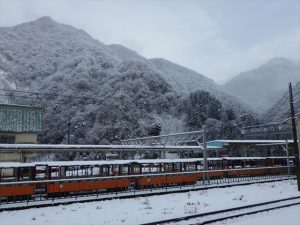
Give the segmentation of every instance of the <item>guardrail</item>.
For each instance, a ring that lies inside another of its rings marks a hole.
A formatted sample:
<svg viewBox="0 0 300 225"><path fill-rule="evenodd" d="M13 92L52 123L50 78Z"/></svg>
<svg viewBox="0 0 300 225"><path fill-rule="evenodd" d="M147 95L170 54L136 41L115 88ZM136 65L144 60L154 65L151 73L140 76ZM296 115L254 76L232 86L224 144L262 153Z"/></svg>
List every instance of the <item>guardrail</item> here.
<svg viewBox="0 0 300 225"><path fill-rule="evenodd" d="M289 177L287 165L280 167L262 167L237 169L202 171L191 171L171 173L154 173L133 175L98 177L91 177L71 178L51 180L25 181L11 182L0 182L0 205L9 203L38 201L45 200L52 200L64 198L75 198L83 196L99 196L111 194L119 195L119 193L149 191L160 189L181 188L189 186L197 187L213 184L217 185L222 184L227 184L251 181L256 180L267 180L285 177ZM294 167L290 167L291 174L294 174Z"/></svg>

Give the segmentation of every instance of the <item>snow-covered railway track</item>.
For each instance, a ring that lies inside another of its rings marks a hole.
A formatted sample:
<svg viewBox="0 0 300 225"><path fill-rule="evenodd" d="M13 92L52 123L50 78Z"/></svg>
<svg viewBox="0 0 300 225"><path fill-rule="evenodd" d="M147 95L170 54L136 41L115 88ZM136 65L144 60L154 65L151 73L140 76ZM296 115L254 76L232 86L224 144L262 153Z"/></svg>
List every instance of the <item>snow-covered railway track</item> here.
<svg viewBox="0 0 300 225"><path fill-rule="evenodd" d="M89 195L67 198L52 199L27 202L18 202L6 204L0 204L0 212L5 211L10 211L27 209L32 208L39 208L53 206L63 205L67 205L75 203L81 203L99 201L103 201L117 199L127 199L139 197L155 196L168 194L189 192L192 191L198 191L211 189L218 188L225 188L230 187L250 185L260 183L267 183L277 181L281 181L291 179L296 179L295 178L290 178L281 178L266 180L258 180L249 182L244 182L224 184L215 184L202 186L198 186L192 187L194 186L178 187L168 187L168 190L163 187L158 189L148 190L143 190L127 192L119 192L97 196L93 195Z"/></svg>
<svg viewBox="0 0 300 225"><path fill-rule="evenodd" d="M263 212L278 209L292 206L296 205L300 205L300 196L296 196L298 197L293 197L289 198L281 199L265 202L232 208L215 211L204 213L191 215L183 217L175 218L171 219L152 222L143 224L144 225L170 224L195 224L200 225L213 224L213 223L244 216L253 214L257 214Z"/></svg>

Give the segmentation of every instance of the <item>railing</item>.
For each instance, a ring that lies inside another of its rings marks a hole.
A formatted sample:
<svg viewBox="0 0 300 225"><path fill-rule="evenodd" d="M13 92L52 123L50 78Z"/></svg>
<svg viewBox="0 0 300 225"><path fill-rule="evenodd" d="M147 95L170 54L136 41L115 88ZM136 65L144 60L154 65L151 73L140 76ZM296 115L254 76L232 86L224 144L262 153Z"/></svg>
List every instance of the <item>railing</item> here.
<svg viewBox="0 0 300 225"><path fill-rule="evenodd" d="M287 165L280 167L264 167L237 169L202 171L194 171L170 173L160 173L119 176L97 177L74 178L50 180L7 182L0 183L0 206L8 203L42 201L49 200L53 201L59 199L76 198L86 196L101 196L118 195L123 193L136 192L141 193L145 191L158 191L162 189L180 189L188 187L198 187L210 185L218 185L235 183L248 182L256 180L267 180L286 177L289 177ZM291 174L294 174L294 167L290 167Z"/></svg>

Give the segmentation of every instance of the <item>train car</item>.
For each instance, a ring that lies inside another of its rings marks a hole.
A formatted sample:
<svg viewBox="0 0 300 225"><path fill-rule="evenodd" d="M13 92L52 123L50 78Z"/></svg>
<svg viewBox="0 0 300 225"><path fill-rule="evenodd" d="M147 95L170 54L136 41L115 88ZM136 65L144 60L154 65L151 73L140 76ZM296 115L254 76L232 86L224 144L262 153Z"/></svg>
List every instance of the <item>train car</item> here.
<svg viewBox="0 0 300 225"><path fill-rule="evenodd" d="M272 166L284 166L288 165L287 158L286 156L274 156L270 157L267 157L267 165ZM289 159L289 165L291 166L295 165L295 158L294 156L290 156Z"/></svg>
<svg viewBox="0 0 300 225"><path fill-rule="evenodd" d="M194 184L203 178L203 173L199 172L203 170L204 166L204 162L203 158L191 158L187 159L166 159L144 160L140 160L135 163L134 167L138 173L136 174L159 173L163 174L166 173L168 174L160 177L156 176L151 177L147 176L144 176L137 178L135 186L139 188L144 188L162 186L184 185L187 184ZM208 166L210 170L222 168L222 158L208 158ZM211 173L212 177L219 176L223 176L223 172L219 172ZM196 173L185 174L185 172L194 172ZM174 175L171 173L183 173Z"/></svg>
<svg viewBox="0 0 300 225"><path fill-rule="evenodd" d="M8 201L11 199L17 200L22 198L31 198L31 197L34 193L35 188L34 185L26 183L20 183L20 181L27 181L35 179L32 176L32 171L34 171L35 165L30 163L22 164L24 163L11 162L7 162L9 163L3 162L5 163L0 163L1 164L0 169L0 184L4 182L9 182L8 184L4 185L0 185L0 198Z"/></svg>
<svg viewBox="0 0 300 225"><path fill-rule="evenodd" d="M116 190L123 190L127 188L131 185L131 179L127 177L128 178L112 179L114 178L109 179L110 177L126 175L130 175L130 162L126 160L115 160L110 162L106 161L81 161L53 162L49 162L48 166L51 170L56 167L55 175L52 172L51 179L59 179L55 181L50 183L49 182L47 189L48 196L62 195L60 194L67 195L78 192L91 192L96 191L98 192ZM108 177L109 178L104 179L98 179L100 177ZM74 178L82 178L82 180L74 180ZM96 179L89 179L95 177Z"/></svg>
<svg viewBox="0 0 300 225"><path fill-rule="evenodd" d="M265 167L266 165L266 157L223 157L223 168L226 169L236 169L243 168L260 167Z"/></svg>
<svg viewBox="0 0 300 225"><path fill-rule="evenodd" d="M4 162L0 163L0 182L18 181L35 180L35 169L36 165L33 163L27 163L9 162Z"/></svg>
<svg viewBox="0 0 300 225"><path fill-rule="evenodd" d="M222 158L208 158L208 171L203 171L204 166L204 162L203 158L178 159L154 159L132 160L94 161L61 161L26 163L0 163L0 198L5 201L21 198L29 199L35 196L55 197L60 196L75 195L79 193L88 193L112 191L118 191L130 188L137 189L161 187L179 185L187 185L194 184L202 180L204 176L208 176L211 180L234 177L261 176L287 174L287 167L281 167L286 165L286 159L282 158L264 157L224 157ZM268 165L268 160L273 163ZM271 166L277 166L268 168L266 165Z"/></svg>

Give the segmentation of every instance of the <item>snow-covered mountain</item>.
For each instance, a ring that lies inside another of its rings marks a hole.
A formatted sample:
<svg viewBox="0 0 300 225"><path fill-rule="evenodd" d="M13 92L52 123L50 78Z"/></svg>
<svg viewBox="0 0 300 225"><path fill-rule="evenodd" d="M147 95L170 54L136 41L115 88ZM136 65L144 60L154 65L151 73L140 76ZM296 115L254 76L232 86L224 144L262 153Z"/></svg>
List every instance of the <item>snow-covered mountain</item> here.
<svg viewBox="0 0 300 225"><path fill-rule="evenodd" d="M277 102L264 114L263 118L264 122L281 122L289 117L290 117L290 110L289 95L289 91L287 90ZM293 88L293 93L294 107L295 113L296 113L300 112L300 81L298 82L292 86Z"/></svg>
<svg viewBox="0 0 300 225"><path fill-rule="evenodd" d="M288 82L296 82L300 80L300 63L284 58L274 58L265 64L256 69L249 71L241 73L229 81L223 87L234 95L238 96L250 105L254 111L261 115L267 111L273 104L279 100L282 95L288 88Z"/></svg>
<svg viewBox="0 0 300 225"><path fill-rule="evenodd" d="M42 98L33 102L42 105L45 109L45 132L42 136L44 142L59 143L64 140L66 132L66 121L70 120L73 125L74 143L98 143L102 141L109 142L120 139L145 135L147 126L157 119L174 114L174 109L178 103L180 98L197 89L206 90L221 101L226 108L231 108L238 113L242 113L248 110L247 106L225 91L221 87L205 76L188 69L162 59L146 59L135 52L121 45L106 45L94 39L85 32L70 26L58 23L47 17L43 17L35 21L18 25L13 27L0 27L0 71L1 75L0 79L7 80L3 87L24 90L53 94L58 96L48 99ZM101 99L100 102L82 102L83 100L73 99L64 103L66 99L61 96L82 96ZM25 98L17 98L22 104L26 103L30 104L32 100Z"/></svg>
<svg viewBox="0 0 300 225"><path fill-rule="evenodd" d="M251 114L251 110L249 106L236 97L230 94L219 85L217 84L211 79L197 72L179 65L171 62L164 59L156 58L158 59L149 59L155 68L161 75L174 89L178 93L182 95L186 95L197 90L203 90L208 92L222 102L223 106L229 108L233 109L237 114L245 113L246 112Z"/></svg>

